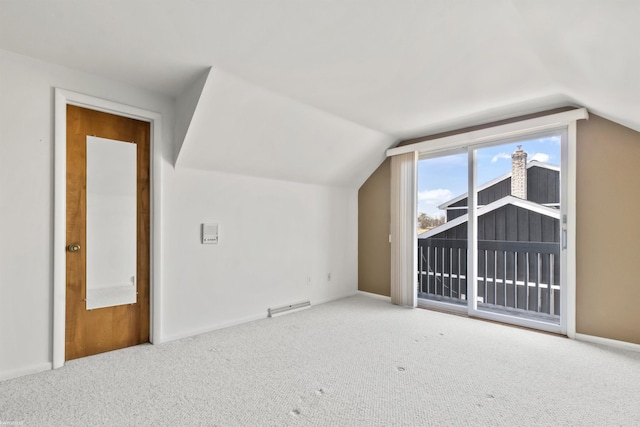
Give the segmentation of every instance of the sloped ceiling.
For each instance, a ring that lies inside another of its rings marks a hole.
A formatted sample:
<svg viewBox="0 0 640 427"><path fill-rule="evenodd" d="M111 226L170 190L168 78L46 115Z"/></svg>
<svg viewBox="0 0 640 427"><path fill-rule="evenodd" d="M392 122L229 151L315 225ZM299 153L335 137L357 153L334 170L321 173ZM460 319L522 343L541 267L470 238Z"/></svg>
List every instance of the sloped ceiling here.
<svg viewBox="0 0 640 427"><path fill-rule="evenodd" d="M640 25L640 2L633 0L504 0L458 1L435 0L213 1L133 0L108 2L4 0L0 2L0 48L122 81L175 97L178 113L176 125L176 166L215 170L321 184L359 186L382 159L384 151L399 140L563 105L582 105L603 116L640 131Z"/></svg>

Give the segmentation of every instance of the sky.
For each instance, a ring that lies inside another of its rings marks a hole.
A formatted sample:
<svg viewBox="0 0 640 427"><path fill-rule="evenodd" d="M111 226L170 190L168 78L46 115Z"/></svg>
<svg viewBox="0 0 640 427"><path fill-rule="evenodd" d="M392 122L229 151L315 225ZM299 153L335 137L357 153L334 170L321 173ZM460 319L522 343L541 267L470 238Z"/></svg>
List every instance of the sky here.
<svg viewBox="0 0 640 427"><path fill-rule="evenodd" d="M438 209L437 206L462 194L467 192L467 152L459 154L422 160L418 164L418 212L434 216L445 215L444 211ZM477 149L478 167L478 184L480 185L511 171L511 154L516 151L518 145L522 145L522 149L528 154L527 161L536 160L555 165L560 165L560 136L555 136Z"/></svg>

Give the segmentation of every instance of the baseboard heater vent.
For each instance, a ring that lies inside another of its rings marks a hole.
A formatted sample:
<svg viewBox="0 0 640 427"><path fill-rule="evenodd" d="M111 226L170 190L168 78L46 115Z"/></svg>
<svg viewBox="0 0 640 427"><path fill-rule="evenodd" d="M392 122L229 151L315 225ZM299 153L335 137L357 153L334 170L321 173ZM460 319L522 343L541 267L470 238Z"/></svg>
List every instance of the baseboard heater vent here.
<svg viewBox="0 0 640 427"><path fill-rule="evenodd" d="M301 310L307 308L311 307L310 301L305 301L301 302L292 304L268 309L268 317L274 317L280 315L289 313L295 311Z"/></svg>

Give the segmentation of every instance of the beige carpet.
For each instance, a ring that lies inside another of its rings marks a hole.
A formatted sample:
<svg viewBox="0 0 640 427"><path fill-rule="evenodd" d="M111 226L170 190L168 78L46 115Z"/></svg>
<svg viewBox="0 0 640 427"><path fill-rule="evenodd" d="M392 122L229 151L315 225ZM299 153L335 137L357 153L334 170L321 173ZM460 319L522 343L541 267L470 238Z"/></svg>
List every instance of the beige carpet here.
<svg viewBox="0 0 640 427"><path fill-rule="evenodd" d="M63 368L0 383L0 425L10 422L39 426L75 425L79 426L110 425L327 426L640 426L640 353L616 350L510 327L430 311L402 309L380 300L360 295L280 317L263 320L157 346L145 345L69 362Z"/></svg>

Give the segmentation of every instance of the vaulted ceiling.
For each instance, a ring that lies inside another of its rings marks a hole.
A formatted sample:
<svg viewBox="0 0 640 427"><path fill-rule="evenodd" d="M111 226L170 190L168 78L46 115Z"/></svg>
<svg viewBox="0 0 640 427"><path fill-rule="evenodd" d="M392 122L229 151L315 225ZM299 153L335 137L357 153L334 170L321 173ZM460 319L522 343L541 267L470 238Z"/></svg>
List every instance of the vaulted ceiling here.
<svg viewBox="0 0 640 427"><path fill-rule="evenodd" d="M106 77L174 97L177 105L176 142L176 166L221 171L320 184L359 186L384 157L384 150L403 139L564 105L578 105L640 131L640 3L636 0L502 0L462 1L432 0L326 0L320 1L278 0L181 1L169 0L65 1L0 0L0 48Z"/></svg>

